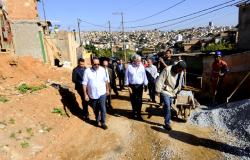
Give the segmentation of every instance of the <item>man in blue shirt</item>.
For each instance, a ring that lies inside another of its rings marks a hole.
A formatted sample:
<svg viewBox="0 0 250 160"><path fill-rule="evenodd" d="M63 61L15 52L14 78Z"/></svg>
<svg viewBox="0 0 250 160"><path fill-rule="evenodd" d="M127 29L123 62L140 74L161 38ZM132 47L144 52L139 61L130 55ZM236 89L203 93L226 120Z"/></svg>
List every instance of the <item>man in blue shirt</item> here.
<svg viewBox="0 0 250 160"><path fill-rule="evenodd" d="M89 119L88 104L89 104L88 101L85 101L84 96L82 83L83 79L84 72L86 69L85 64L85 60L83 58L79 58L78 62L78 66L73 70L72 79L73 83L75 83L75 88L80 96L81 96L83 109L83 115L87 120Z"/></svg>
<svg viewBox="0 0 250 160"><path fill-rule="evenodd" d="M137 119L139 120L143 120L143 118L141 116L142 99L143 89L143 85L145 85L145 92L147 91L147 87L148 81L146 75L146 73L144 67L141 62L141 57L137 54L133 56L132 60L133 60L132 64L129 65L126 70L125 77L125 86L126 84L130 93L130 98L132 106L133 112L133 117L135 114L136 111L137 113Z"/></svg>
<svg viewBox="0 0 250 160"><path fill-rule="evenodd" d="M119 80L120 90L124 89L124 84L125 70L125 65L121 62L123 62L122 59L120 59L119 64L118 66L117 64L116 71L117 75L119 78Z"/></svg>
<svg viewBox="0 0 250 160"><path fill-rule="evenodd" d="M83 83L83 89L84 93L85 101L90 101L92 102L92 106L96 117L96 125L97 127L100 120L101 126L104 130L108 129L108 128L105 123L106 121L106 96L109 95L109 88L108 79L106 75L105 69L103 67L99 67L100 63L99 59L94 58L92 63L92 67L86 69L84 75L82 85ZM99 111L101 111L101 120L100 118ZM88 94L87 92L88 89Z"/></svg>

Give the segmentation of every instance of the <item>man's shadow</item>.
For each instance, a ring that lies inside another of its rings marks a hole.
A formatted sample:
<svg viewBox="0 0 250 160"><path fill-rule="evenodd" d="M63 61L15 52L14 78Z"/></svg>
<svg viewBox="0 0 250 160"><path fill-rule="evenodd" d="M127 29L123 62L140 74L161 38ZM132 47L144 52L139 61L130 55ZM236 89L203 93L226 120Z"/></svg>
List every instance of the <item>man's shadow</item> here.
<svg viewBox="0 0 250 160"><path fill-rule="evenodd" d="M223 152L231 154L238 156L241 156L250 157L250 155L248 149L245 150L235 146L231 146L227 144L208 139L196 137L196 136L184 132L178 131L168 131L162 128L151 126L152 129L157 131L160 132L168 134L170 137L185 143L196 146L201 146Z"/></svg>
<svg viewBox="0 0 250 160"><path fill-rule="evenodd" d="M94 125L95 121L91 120L85 120L82 113L83 113L83 111L81 107L79 105L76 99L75 93L70 91L69 89L63 88L60 86L59 88L59 92L62 98L61 101L63 103L65 112L66 112L67 117L71 117L70 116L67 112L67 110L71 112L71 114L72 114L82 120L89 124Z"/></svg>

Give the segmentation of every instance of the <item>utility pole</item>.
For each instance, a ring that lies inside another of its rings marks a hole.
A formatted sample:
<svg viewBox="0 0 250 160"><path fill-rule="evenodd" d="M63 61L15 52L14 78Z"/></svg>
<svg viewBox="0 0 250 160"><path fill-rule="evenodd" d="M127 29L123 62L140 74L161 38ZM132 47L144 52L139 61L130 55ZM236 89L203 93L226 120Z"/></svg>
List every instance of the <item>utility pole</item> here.
<svg viewBox="0 0 250 160"><path fill-rule="evenodd" d="M123 15L126 14L122 12L120 13L112 13L115 14L121 14L122 16L122 20L123 34L123 47L125 60L126 63L126 52L125 39L124 26Z"/></svg>
<svg viewBox="0 0 250 160"><path fill-rule="evenodd" d="M47 21L46 22L46 17L44 5L44 1L42 0L43 7L44 15L45 22L46 28L45 30L46 34L49 34Z"/></svg>
<svg viewBox="0 0 250 160"><path fill-rule="evenodd" d="M110 42L111 46L111 49L112 57L115 57L113 56L113 52L112 39L111 29L110 20L109 23L109 28L110 36L110 40L111 44Z"/></svg>
<svg viewBox="0 0 250 160"><path fill-rule="evenodd" d="M68 25L68 32L70 32L70 25Z"/></svg>
<svg viewBox="0 0 250 160"><path fill-rule="evenodd" d="M80 43L80 47L82 44L81 40L80 27L80 20L81 19L77 18L78 23L79 35Z"/></svg>

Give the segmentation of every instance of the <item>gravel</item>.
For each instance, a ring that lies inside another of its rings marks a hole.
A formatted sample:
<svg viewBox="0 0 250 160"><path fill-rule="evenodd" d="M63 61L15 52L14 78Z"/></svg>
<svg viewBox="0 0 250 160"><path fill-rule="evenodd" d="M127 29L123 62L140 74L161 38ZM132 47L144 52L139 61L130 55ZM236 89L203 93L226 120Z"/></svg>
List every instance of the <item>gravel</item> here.
<svg viewBox="0 0 250 160"><path fill-rule="evenodd" d="M201 127L205 127L209 126L215 128L216 131L213 137L210 137L210 139L220 139L221 145L218 150L220 150L226 159L245 159L250 160L249 145L250 147L250 99L245 99L247 100L238 101L230 103L226 106L226 104L223 104L216 107L199 106L191 115L187 123ZM222 131L226 132L224 135Z"/></svg>

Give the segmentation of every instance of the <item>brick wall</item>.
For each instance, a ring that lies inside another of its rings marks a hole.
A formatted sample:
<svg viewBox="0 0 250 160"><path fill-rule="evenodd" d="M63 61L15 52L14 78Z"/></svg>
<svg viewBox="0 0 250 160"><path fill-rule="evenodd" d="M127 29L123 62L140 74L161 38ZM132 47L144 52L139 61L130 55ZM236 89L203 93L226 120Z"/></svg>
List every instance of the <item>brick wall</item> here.
<svg viewBox="0 0 250 160"><path fill-rule="evenodd" d="M9 14L12 21L15 20L39 20L39 17L37 7L36 0L4 0L7 8L7 10Z"/></svg>

